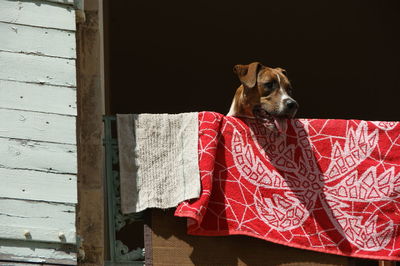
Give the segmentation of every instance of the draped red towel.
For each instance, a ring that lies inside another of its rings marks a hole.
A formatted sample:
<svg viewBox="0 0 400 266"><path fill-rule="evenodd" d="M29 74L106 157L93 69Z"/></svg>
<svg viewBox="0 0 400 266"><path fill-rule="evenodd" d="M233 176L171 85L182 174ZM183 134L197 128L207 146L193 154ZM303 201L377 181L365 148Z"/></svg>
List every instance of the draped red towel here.
<svg viewBox="0 0 400 266"><path fill-rule="evenodd" d="M391 260L400 260L400 125L396 122L376 122L355 120L313 119L295 119L287 121L287 128L281 133L271 130L271 126L257 123L254 119L229 117L213 112L200 112L199 117L199 163L202 187L201 198L181 203L176 210L175 216L188 217L188 233L194 235L218 236L235 234L246 235L293 247L355 257Z"/></svg>

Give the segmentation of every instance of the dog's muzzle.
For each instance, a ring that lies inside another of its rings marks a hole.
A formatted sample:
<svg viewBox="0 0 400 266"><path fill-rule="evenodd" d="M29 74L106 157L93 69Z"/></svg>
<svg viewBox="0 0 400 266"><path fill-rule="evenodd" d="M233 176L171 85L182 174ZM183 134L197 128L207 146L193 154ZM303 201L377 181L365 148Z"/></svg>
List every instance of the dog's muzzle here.
<svg viewBox="0 0 400 266"><path fill-rule="evenodd" d="M281 115L280 113L279 116L285 117L288 118L293 118L297 112L297 111L299 107L298 103L294 100L290 98L288 99L286 99L284 103L284 109Z"/></svg>
<svg viewBox="0 0 400 266"><path fill-rule="evenodd" d="M289 110L296 110L296 112L299 106L297 102L295 100L291 99L287 99L285 103L286 108Z"/></svg>
<svg viewBox="0 0 400 266"><path fill-rule="evenodd" d="M262 123L266 123L274 125L278 132L284 132L286 129L286 123L287 125L286 119L290 119L294 117L299 107L298 103L290 98L285 100L283 104L283 109L281 112L271 113L264 109L261 104L254 106L253 110L253 115L258 121Z"/></svg>

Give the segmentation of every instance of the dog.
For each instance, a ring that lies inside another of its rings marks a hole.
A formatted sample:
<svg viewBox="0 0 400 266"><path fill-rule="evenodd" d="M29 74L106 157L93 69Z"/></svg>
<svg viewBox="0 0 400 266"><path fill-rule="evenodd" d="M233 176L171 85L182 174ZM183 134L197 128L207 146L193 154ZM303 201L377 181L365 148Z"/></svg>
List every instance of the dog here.
<svg viewBox="0 0 400 266"><path fill-rule="evenodd" d="M241 83L237 89L235 94L229 111L227 115L230 116L254 118L262 123L269 123L274 126L281 132L286 124L286 119L290 119L294 117L299 107L298 103L292 97L292 87L287 77L287 72L283 69L278 67L274 68L267 67L258 62L254 62L247 65L234 65L234 72L238 77Z"/></svg>

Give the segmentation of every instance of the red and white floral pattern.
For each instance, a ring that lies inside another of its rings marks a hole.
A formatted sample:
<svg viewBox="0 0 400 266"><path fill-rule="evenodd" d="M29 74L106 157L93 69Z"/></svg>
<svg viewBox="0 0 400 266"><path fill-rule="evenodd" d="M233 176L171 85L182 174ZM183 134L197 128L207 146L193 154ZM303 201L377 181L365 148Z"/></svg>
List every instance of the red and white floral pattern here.
<svg viewBox="0 0 400 266"><path fill-rule="evenodd" d="M189 221L188 233L199 235L215 235L244 234L295 247L357 257L400 260L400 241L399 237L400 221L400 127L397 122L374 122L355 120L296 119L288 121L286 132L278 133L271 129L269 125L260 124L251 119L241 119L210 112L201 112L199 116L199 164L201 173L203 193L198 200L183 203L176 209L176 215L193 218Z"/></svg>

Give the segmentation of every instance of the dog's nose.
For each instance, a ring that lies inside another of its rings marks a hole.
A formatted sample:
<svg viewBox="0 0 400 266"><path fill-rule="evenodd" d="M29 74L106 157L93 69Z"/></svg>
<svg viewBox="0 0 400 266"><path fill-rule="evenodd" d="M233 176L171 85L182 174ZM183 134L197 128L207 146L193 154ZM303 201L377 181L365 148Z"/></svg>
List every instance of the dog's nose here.
<svg viewBox="0 0 400 266"><path fill-rule="evenodd" d="M291 99L287 99L285 104L288 109L293 109L298 108L298 104L295 100Z"/></svg>

